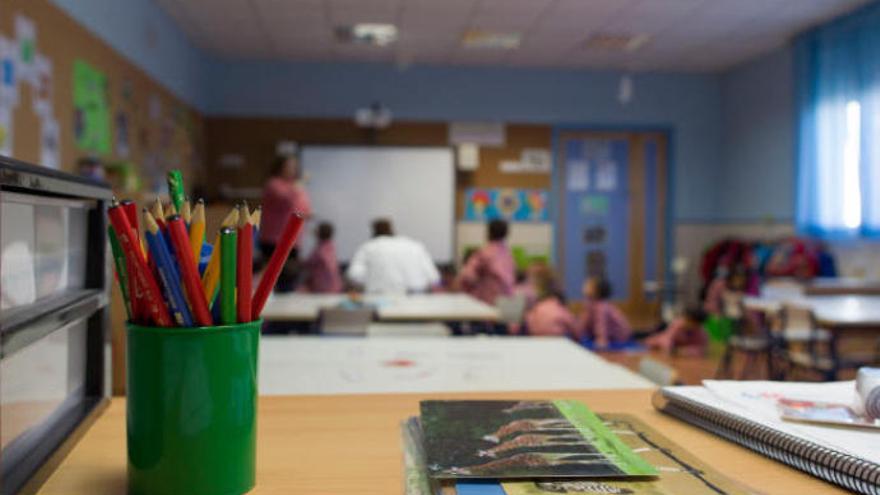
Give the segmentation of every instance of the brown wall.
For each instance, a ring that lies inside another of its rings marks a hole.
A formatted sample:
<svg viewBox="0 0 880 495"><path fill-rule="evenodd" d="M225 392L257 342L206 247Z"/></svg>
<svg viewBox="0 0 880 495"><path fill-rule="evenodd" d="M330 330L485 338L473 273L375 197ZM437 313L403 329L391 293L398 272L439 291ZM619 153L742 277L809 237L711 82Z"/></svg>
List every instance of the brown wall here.
<svg viewBox="0 0 880 495"><path fill-rule="evenodd" d="M158 156L158 166L181 168L191 183L200 175L203 152L202 119L200 115L93 34L47 0L0 0L0 32L6 39L15 39L14 20L18 13L31 19L36 27L36 52L45 55L52 63L53 111L60 128L61 169L74 173L76 160L91 153L78 149L74 136L73 75L74 60L81 59L107 76L111 121L111 130L115 132L113 116L123 111L128 117L130 154L128 158L119 157L114 151L100 157L108 162L123 160L134 162L142 176L164 172L145 168L148 156ZM32 90L30 85L19 82L20 101L14 113L14 140L13 157L32 163L40 162L40 121L32 109ZM162 103L162 115L158 120L150 117L149 104L155 94ZM125 97L123 87L131 88Z"/></svg>
<svg viewBox="0 0 880 495"><path fill-rule="evenodd" d="M448 124L444 122L398 122L372 136L366 131L356 127L350 119L280 119L258 118L207 118L205 122L207 168L210 175L224 177L208 184L207 196L217 197L219 183L225 182L234 187L259 187L266 178L278 141L293 140L302 144L341 145L440 146L448 145ZM463 191L469 187L509 187L550 188L550 174L506 174L499 171L499 163L503 160L518 159L522 148L535 147L550 149L552 143L551 126L510 124L506 127L507 143L503 148L480 148L480 167L472 172L458 172L456 178L457 199L456 204L457 218L461 217L463 209ZM223 154L239 154L245 158L245 166L240 169L224 169L217 164Z"/></svg>

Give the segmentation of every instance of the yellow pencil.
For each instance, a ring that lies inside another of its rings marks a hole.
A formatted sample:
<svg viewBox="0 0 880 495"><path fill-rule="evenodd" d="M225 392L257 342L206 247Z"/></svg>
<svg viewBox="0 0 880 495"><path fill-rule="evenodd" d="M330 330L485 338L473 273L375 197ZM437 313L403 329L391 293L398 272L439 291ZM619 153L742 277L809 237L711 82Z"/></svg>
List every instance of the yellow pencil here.
<svg viewBox="0 0 880 495"><path fill-rule="evenodd" d="M262 205L256 207L254 211L251 215L251 222L254 227L254 229L258 230L260 228L262 212Z"/></svg>
<svg viewBox="0 0 880 495"><path fill-rule="evenodd" d="M210 259L202 278L202 283L209 306L211 306L216 295L220 277L220 237L219 232L214 239L214 248ZM239 208L237 205L222 221L221 228L226 227L235 228L238 222L239 216Z"/></svg>
<svg viewBox="0 0 880 495"><path fill-rule="evenodd" d="M205 205L203 200L199 199L192 213L190 222L189 235L190 244L195 260L200 260L206 226L205 225ZM188 210L188 201L184 203L184 211Z"/></svg>
<svg viewBox="0 0 880 495"><path fill-rule="evenodd" d="M193 220L193 213L191 205L189 198L187 198L182 205L180 214L184 221L186 225L190 225Z"/></svg>
<svg viewBox="0 0 880 495"><path fill-rule="evenodd" d="M161 222L160 227L164 222L165 216L163 206L159 198L157 197L151 213L154 218Z"/></svg>

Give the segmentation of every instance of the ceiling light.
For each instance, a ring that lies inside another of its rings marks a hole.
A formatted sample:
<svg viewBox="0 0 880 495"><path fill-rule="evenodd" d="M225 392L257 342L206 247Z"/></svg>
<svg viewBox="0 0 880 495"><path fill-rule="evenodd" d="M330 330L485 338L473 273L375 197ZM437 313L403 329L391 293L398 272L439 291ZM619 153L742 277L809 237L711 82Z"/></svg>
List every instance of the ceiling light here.
<svg viewBox="0 0 880 495"><path fill-rule="evenodd" d="M521 33L511 32L495 32L479 30L469 30L463 36L461 42L462 46L466 48L480 48L509 50L518 48L522 37Z"/></svg>
<svg viewBox="0 0 880 495"><path fill-rule="evenodd" d="M645 34L637 35L617 33L598 33L588 37L584 44L586 48L602 50L621 51L633 52L644 46L650 40L650 36Z"/></svg>
<svg viewBox="0 0 880 495"><path fill-rule="evenodd" d="M398 37L398 30L396 26L392 24L366 23L361 23L348 26L340 26L336 28L335 33L338 40L342 42L382 47L387 46L395 42Z"/></svg>

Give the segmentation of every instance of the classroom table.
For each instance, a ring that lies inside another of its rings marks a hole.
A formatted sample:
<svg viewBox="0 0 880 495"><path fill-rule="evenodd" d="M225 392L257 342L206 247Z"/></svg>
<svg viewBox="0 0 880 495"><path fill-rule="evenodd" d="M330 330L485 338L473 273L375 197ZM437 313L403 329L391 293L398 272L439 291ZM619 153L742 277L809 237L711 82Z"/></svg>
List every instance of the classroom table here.
<svg viewBox="0 0 880 495"><path fill-rule="evenodd" d="M831 332L831 338L829 342L829 356L833 365L829 375L835 378L839 369L852 368L871 363L875 349L868 349L867 354L851 359L840 356L840 340L845 337L852 337L858 334L880 339L880 296L851 295L839 296L824 296L790 295L782 297L745 297L743 301L745 309L762 312L772 319L786 304L811 310L818 326Z"/></svg>
<svg viewBox="0 0 880 495"><path fill-rule="evenodd" d="M655 411L651 405L651 390L605 390L601 391L561 391L452 394L423 393L413 394L261 397L258 406L257 484L251 495L286 494L331 495L389 495L402 493L402 459L399 422L418 413L418 401L428 399L573 399L582 401L599 413L627 413L635 416L728 477L751 488L758 493L811 495L848 493L832 485L715 436L700 429ZM79 441L68 444L69 453L55 470L42 474L49 477L37 493L44 495L125 495L126 488L125 399L115 398L80 435Z"/></svg>
<svg viewBox="0 0 880 495"><path fill-rule="evenodd" d="M419 392L480 392L484 391L651 388L652 383L622 366L612 363L564 338L558 337L495 337L479 336L454 338L434 337L413 338L397 337L378 338L303 336L264 336L261 340L259 377L261 395L313 394L361 394Z"/></svg>
<svg viewBox="0 0 880 495"><path fill-rule="evenodd" d="M880 280L848 278L844 277L837 277L833 278L816 278L806 283L804 287L804 294L811 296L854 295L875 296L880 295Z"/></svg>
<svg viewBox="0 0 880 495"><path fill-rule="evenodd" d="M382 321L497 321L500 316L496 308L466 294L458 293L431 293L427 294L395 295L364 295L364 302L375 306L378 318ZM262 314L263 319L267 321L288 321L313 322L317 320L321 309L338 306L348 297L343 294L311 294L295 293L273 294L269 299Z"/></svg>

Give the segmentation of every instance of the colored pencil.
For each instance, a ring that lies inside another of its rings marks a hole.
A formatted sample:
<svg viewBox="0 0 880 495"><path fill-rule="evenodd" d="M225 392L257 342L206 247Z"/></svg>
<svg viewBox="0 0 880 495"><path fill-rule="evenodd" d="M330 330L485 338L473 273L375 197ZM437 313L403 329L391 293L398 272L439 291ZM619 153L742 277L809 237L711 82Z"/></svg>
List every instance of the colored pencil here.
<svg viewBox="0 0 880 495"><path fill-rule="evenodd" d="M273 253L269 261L266 269L253 297L252 304L252 320L258 319L287 259L303 226L304 219L300 214L296 213L291 215L281 235Z"/></svg>
<svg viewBox="0 0 880 495"><path fill-rule="evenodd" d="M237 232L237 317L238 323L245 323L251 321L252 316L251 307L253 263L253 227L248 209L247 203L243 203L239 213L239 222Z"/></svg>
<svg viewBox="0 0 880 495"><path fill-rule="evenodd" d="M219 252L220 240L219 231L214 240L214 250L208 264L202 277L202 284L207 302L208 301L212 306L216 297L220 276L220 268L221 256ZM233 228L237 225L239 211L237 207L232 209L222 221L221 226Z"/></svg>
<svg viewBox="0 0 880 495"><path fill-rule="evenodd" d="M178 215L180 214L178 210L173 203L168 203L166 207L165 208L165 215L166 223L169 216Z"/></svg>
<svg viewBox="0 0 880 495"><path fill-rule="evenodd" d="M204 201L200 199L197 203L193 211L189 225L189 234L191 250L195 259L198 263L201 258L201 254L205 231L205 208Z"/></svg>
<svg viewBox="0 0 880 495"><path fill-rule="evenodd" d="M192 307L192 312L197 323L201 326L210 326L212 321L205 295L199 280L197 267L195 263L189 243L188 236L183 219L178 215L173 215L167 219L168 230L177 260L181 278L184 284L187 296Z"/></svg>
<svg viewBox="0 0 880 495"><path fill-rule="evenodd" d="M115 231L123 252L127 259L131 260L134 276L137 277L139 286L144 290L144 301L154 323L159 326L166 327L173 324L162 298L159 288L142 255L132 228L123 209L115 201L108 210L108 215Z"/></svg>
<svg viewBox="0 0 880 495"><path fill-rule="evenodd" d="M152 208L151 213L154 218L161 229L165 229L165 216L164 209L160 200L157 198Z"/></svg>
<svg viewBox="0 0 880 495"><path fill-rule="evenodd" d="M224 227L220 230L219 237L219 244L215 247L219 250L220 260L220 305L221 323L225 325L236 323L236 316L237 312L236 299L237 243L237 234L235 230L229 227Z"/></svg>
<svg viewBox="0 0 880 495"><path fill-rule="evenodd" d="M192 210L191 203L188 197L184 202L180 213L183 218L185 223L188 227L191 225L193 216L192 215Z"/></svg>
<svg viewBox="0 0 880 495"><path fill-rule="evenodd" d="M261 223L262 211L262 206L259 204L251 215L251 222L254 227L255 236L259 231Z"/></svg>
<svg viewBox="0 0 880 495"><path fill-rule="evenodd" d="M130 321L132 320L132 304L130 290L130 283L128 275L129 271L126 266L127 262L114 230L112 226L108 226L107 231L114 263L116 270L116 276L119 287L122 294L127 316Z"/></svg>
<svg viewBox="0 0 880 495"><path fill-rule="evenodd" d="M130 304L133 317L137 319L149 316L144 312L145 308L143 304L143 292L137 285L137 277L127 277L128 289L131 299ZM132 200L124 199L119 203L125 213L130 225L133 229L137 239L140 240L139 226L137 206ZM130 265L130 261L126 260L126 266L128 273L132 273L133 269ZM138 245L143 253L143 247L139 241Z"/></svg>
<svg viewBox="0 0 880 495"><path fill-rule="evenodd" d="M145 234L152 256L155 261L160 279L164 288L165 295L178 326L183 327L189 327L193 325L193 320L180 285L180 278L173 259L167 247L166 241L158 225L146 208L143 212L144 218Z"/></svg>
<svg viewBox="0 0 880 495"><path fill-rule="evenodd" d="M169 194L171 199L171 203L174 207L176 212L182 212L183 204L185 200L185 192L182 174L180 170L174 170L168 171L167 179L169 190Z"/></svg>

